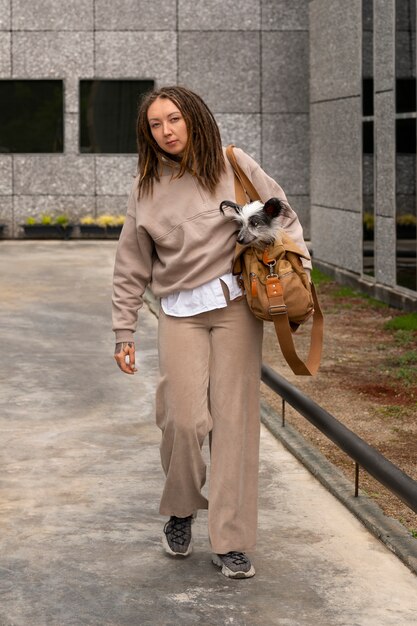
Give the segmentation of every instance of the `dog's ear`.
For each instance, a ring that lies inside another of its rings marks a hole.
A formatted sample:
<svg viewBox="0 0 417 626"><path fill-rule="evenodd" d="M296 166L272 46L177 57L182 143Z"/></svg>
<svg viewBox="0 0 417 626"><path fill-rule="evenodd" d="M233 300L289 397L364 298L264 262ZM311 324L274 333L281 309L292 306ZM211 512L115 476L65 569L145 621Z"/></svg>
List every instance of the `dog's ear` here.
<svg viewBox="0 0 417 626"><path fill-rule="evenodd" d="M241 208L239 205L231 201L225 200L226 201L222 201L219 208L222 214L224 215L224 208L226 207L230 207L234 209L236 213L239 213Z"/></svg>
<svg viewBox="0 0 417 626"><path fill-rule="evenodd" d="M285 204L277 198L273 197L265 202L263 210L271 219L278 217L281 213L285 214L286 210Z"/></svg>

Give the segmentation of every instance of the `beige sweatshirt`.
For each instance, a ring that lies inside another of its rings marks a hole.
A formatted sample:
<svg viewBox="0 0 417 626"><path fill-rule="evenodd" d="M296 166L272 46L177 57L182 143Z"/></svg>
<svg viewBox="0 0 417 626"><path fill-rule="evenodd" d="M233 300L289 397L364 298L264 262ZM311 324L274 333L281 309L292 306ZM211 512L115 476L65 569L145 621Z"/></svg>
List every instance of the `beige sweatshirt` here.
<svg viewBox="0 0 417 626"><path fill-rule="evenodd" d="M143 303L143 294L149 284L156 297L165 296L175 291L192 289L231 271L237 232L237 223L233 218L234 210L229 208L223 216L219 209L222 200L235 200L233 171L225 155L226 171L222 176L214 194L210 194L199 185L195 177L188 173L178 179L174 179L175 166L165 165L159 182L155 182L152 195L143 197L138 201L137 194L138 176L134 181L129 198L126 219L118 244L115 261L113 287L113 329L116 334L116 341L131 341L137 325L138 311ZM239 164L251 180L264 202L274 196L286 201L285 193L279 185L263 171L257 163L240 149L234 149ZM303 237L302 227L295 212L291 210L290 215L282 218L281 225L302 250L309 256ZM305 259L305 268L311 268L311 262Z"/></svg>

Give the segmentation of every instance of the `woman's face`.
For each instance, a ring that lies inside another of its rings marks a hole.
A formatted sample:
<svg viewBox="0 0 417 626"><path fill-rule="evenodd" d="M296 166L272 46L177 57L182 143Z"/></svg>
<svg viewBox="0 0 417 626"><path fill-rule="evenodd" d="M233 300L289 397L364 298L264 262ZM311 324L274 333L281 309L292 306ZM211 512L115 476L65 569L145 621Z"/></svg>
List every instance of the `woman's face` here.
<svg viewBox="0 0 417 626"><path fill-rule="evenodd" d="M148 121L152 135L160 148L167 153L174 155L181 155L186 147L188 133L186 123L182 114L175 104L170 100L166 98L157 98L149 107L147 113Z"/></svg>

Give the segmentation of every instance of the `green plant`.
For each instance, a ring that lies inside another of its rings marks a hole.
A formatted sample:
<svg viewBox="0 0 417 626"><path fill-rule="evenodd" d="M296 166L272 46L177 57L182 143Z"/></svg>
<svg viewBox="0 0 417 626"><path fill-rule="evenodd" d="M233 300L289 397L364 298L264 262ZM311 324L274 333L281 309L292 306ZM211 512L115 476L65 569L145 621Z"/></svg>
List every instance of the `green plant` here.
<svg viewBox="0 0 417 626"><path fill-rule="evenodd" d="M95 223L95 219L91 216L85 216L80 219L80 224L83 225L94 225Z"/></svg>
<svg viewBox="0 0 417 626"><path fill-rule="evenodd" d="M41 224L44 225L52 225L53 223L53 217L49 214L41 214L40 221Z"/></svg>
<svg viewBox="0 0 417 626"><path fill-rule="evenodd" d="M401 226L416 226L417 222L416 216L410 213L405 213L407 214L399 215L396 219L396 223Z"/></svg>
<svg viewBox="0 0 417 626"><path fill-rule="evenodd" d="M68 226L70 221L68 215L64 214L59 214L55 215L48 213L43 213L37 218L31 216L25 219L25 224L29 226L38 225L49 226L56 225L60 225L64 227Z"/></svg>
<svg viewBox="0 0 417 626"><path fill-rule="evenodd" d="M67 214L61 214L57 216L56 216L53 222L55 224L64 227L68 226L70 220Z"/></svg>
<svg viewBox="0 0 417 626"><path fill-rule="evenodd" d="M80 219L80 224L86 224L84 225L95 224L96 226L100 226L100 228L105 228L119 226L123 226L125 220L125 216L120 214L118 215L112 215L109 213L104 213L95 218L90 215L85 216Z"/></svg>
<svg viewBox="0 0 417 626"><path fill-rule="evenodd" d="M374 213L364 212L363 215L363 224L366 230L374 230Z"/></svg>

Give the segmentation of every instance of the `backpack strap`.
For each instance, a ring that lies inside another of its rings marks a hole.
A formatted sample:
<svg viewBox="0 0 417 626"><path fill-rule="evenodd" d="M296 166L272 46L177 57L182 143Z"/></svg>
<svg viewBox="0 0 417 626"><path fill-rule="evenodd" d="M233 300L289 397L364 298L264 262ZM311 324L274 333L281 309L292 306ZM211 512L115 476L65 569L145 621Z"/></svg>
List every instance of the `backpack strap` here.
<svg viewBox="0 0 417 626"><path fill-rule="evenodd" d="M297 375L311 376L316 374L320 364L323 341L323 315L318 300L316 291L313 283L311 283L311 288L314 306L309 353L305 363L297 354L292 335L292 331L286 311L286 306L283 299L282 292L282 288L270 297L267 286L267 291L270 304L270 313L273 320L278 341L283 355L293 372Z"/></svg>
<svg viewBox="0 0 417 626"><path fill-rule="evenodd" d="M226 155L235 173L235 194L237 203L243 205L247 203L246 195L251 202L257 200L262 201L259 194L246 174L238 164L234 151L233 152L234 144L229 144L226 149Z"/></svg>

